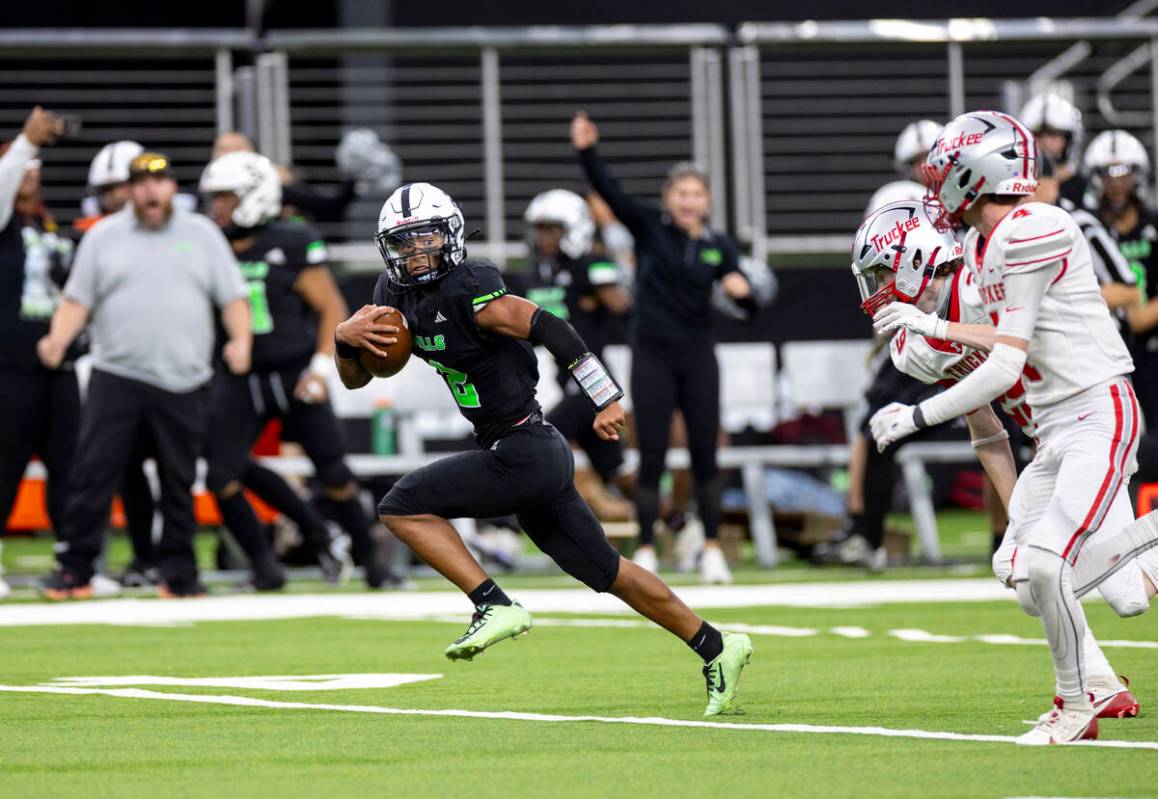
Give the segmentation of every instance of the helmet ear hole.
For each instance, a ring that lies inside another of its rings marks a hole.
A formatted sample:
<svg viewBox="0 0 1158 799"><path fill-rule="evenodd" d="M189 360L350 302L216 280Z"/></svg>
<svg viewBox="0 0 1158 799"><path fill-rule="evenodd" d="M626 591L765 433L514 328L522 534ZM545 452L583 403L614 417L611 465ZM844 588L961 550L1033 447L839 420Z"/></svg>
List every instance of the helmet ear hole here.
<svg viewBox="0 0 1158 799"><path fill-rule="evenodd" d="M960 189L964 189L970 184L972 176L972 171L969 169L962 171L958 181L958 186Z"/></svg>

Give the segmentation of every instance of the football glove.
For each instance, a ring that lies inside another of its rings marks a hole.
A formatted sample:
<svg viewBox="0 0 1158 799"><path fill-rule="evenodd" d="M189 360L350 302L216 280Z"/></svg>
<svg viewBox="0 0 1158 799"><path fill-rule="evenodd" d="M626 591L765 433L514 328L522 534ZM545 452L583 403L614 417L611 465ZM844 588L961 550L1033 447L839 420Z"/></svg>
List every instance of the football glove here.
<svg viewBox="0 0 1158 799"><path fill-rule="evenodd" d="M948 322L931 313L922 312L914 305L897 301L893 301L879 311L873 318L873 328L876 333L885 333L904 327L924 336L943 340L947 334Z"/></svg>

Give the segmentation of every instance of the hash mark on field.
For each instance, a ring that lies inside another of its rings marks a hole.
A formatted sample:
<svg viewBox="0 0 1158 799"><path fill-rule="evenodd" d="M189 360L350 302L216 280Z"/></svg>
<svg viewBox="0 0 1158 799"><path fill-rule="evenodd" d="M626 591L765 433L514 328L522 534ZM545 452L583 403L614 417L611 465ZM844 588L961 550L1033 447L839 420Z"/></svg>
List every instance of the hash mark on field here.
<svg viewBox="0 0 1158 799"><path fill-rule="evenodd" d="M588 722L645 726L783 733L853 735L898 738L1012 744L1017 740L1011 736L989 735L874 727L828 726L800 724L735 723L650 717L574 716L503 711L477 711L454 709L420 709L279 701L227 695L172 694L140 689L101 689L46 686L16 686L0 685L0 692L84 695L105 695L114 697L292 710L324 710L342 712L405 716L447 717L554 723ZM1158 750L1158 742L1099 740L1079 742L1068 746L1128 749Z"/></svg>

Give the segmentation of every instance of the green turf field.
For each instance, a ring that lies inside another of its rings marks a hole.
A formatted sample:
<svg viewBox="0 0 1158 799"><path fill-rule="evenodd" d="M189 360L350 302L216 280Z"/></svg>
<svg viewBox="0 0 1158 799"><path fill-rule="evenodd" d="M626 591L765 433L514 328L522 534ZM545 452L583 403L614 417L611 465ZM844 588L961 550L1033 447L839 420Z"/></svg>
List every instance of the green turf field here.
<svg viewBox="0 0 1158 799"><path fill-rule="evenodd" d="M41 685L68 677L143 675L187 678L400 673L443 676L397 687L291 691L231 687L139 685L166 698L0 692L0 797L79 796L562 796L1151 796L1158 793L1158 751L1080 747L1025 750L1005 742L951 741L838 733L826 726L1013 736L1048 705L1052 683L1048 652L1042 644L904 641L889 631L914 629L941 636L1008 635L1040 640L1041 628L1011 601L903 604L850 608L746 607L706 611L705 615L724 624L787 626L752 635L757 649L740 694L746 714L726 724L815 724L814 732L660 726L563 719L543 720L365 712L369 708L700 720L704 702L698 659L669 635L646 627L558 626L558 619L605 625L630 616L544 614L529 639L501 644L473 663L447 663L440 653L467 620L465 603L457 622L335 618L200 622L184 626L0 626L0 686ZM1110 662L1133 679L1144 713L1137 719L1103 721L1103 740L1158 741L1158 649L1108 645ZM1158 642L1158 617L1118 620L1101 601L1086 606L1093 628L1102 640ZM272 706L222 706L222 695L264 700ZM109 622L123 621L125 603L103 604ZM39 610L41 606L21 603L0 606L0 614ZM197 604L139 600L149 610ZM209 704L177 701L188 694L211 699ZM285 707L276 703L339 706L328 709Z"/></svg>

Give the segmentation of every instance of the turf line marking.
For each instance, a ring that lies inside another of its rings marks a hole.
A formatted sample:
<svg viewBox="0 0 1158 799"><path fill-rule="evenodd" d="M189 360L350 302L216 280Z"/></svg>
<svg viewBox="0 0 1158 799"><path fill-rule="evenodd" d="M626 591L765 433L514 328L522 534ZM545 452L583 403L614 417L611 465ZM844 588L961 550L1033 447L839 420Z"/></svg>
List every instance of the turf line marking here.
<svg viewBox="0 0 1158 799"><path fill-rule="evenodd" d="M988 735L875 727L825 726L801 724L734 723L649 717L574 716L506 711L475 711L455 709L419 709L279 701L227 695L172 694L140 689L100 689L47 686L16 686L0 685L0 692L87 695L103 695L122 698L143 699L290 710L316 710L387 715L466 718L553 723L589 722L646 726L810 734L840 734L882 737L1011 744L1017 740L1011 736ZM1158 742L1099 740L1069 745L1104 748L1158 750Z"/></svg>

